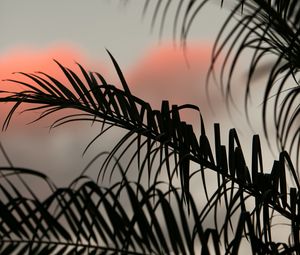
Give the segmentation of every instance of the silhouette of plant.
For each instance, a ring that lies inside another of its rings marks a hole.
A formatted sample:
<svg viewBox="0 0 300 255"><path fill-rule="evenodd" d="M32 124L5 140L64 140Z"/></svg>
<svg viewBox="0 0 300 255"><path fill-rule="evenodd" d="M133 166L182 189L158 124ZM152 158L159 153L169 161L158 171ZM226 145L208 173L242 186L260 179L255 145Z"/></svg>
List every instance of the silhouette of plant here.
<svg viewBox="0 0 300 255"><path fill-rule="evenodd" d="M43 110L35 122L65 108L77 110L54 122L51 128L75 121L87 121L103 123L99 135L103 135L109 127L119 127L128 131L109 153L99 153L94 160L106 155L98 176L121 176L120 180L106 188L85 175L85 171L66 188L57 188L46 175L29 169L17 168L13 166L1 168L0 235L0 254L101 254L193 254L200 249L201 254L238 254L244 244L254 254L299 254L299 211L300 205L298 172L285 148L289 146L290 153L296 151L297 168L299 155L299 104L297 100L299 89L297 79L298 63L297 59L300 4L296 1L234 0L235 5L217 38L214 49L210 74L214 72L213 65L226 44L230 45L220 74L226 100L230 100L230 87L237 60L246 48L254 48L246 84L245 107L247 111L251 80L258 65L266 54L273 53L275 60L268 74L268 81L265 87L263 114L265 133L268 137L266 118L268 99L275 89L274 121L280 151L270 173L264 172L259 135L253 135L251 166L247 166L237 133L234 128L228 131L228 146L222 144L219 124L214 124L214 142L209 141L201 115L201 130L199 138L191 126L180 119L180 109L200 110L195 105L170 106L168 101L163 101L160 110L151 109L150 104L132 94L116 60L109 54L122 85L121 89L109 84L101 74L88 71L78 63L78 73L56 62L72 87L43 72L34 74L20 73L32 81L10 80L25 87L23 91L2 91L0 101L14 103L3 125L3 129L7 129L12 117L20 105L28 105L27 111ZM200 1L175 1L177 5L174 22L175 33L181 19L181 38L185 41L194 18L208 0ZM51 189L52 194L42 201L23 176L36 177ZM162 9L161 28L172 1L158 1L154 6L153 20L158 19L158 11ZM201 177L204 193L190 193L191 180L196 176ZM287 223L289 232L284 240L274 240L273 235L278 229L278 221L281 229ZM207 172L215 172L217 186L212 193L206 182ZM226 38L221 40L228 22L234 17L238 19L237 24ZM127 164L121 165L121 159L130 148L135 148ZM137 180L128 180L128 171L133 168L137 171ZM232 53L233 57L227 79L224 70ZM294 78L294 86L288 87L289 77ZM148 185L141 185L142 178L148 178ZM149 11L150 1L146 1L144 11ZM162 172L166 173L167 181L160 179ZM279 86L274 84L278 77L282 78ZM198 164L198 169L194 170L191 164ZM292 180L292 184L286 180L288 175ZM120 199L121 195L126 197L125 202ZM222 218L221 208L226 209ZM213 226L207 226L213 218ZM207 202L201 205L204 198Z"/></svg>

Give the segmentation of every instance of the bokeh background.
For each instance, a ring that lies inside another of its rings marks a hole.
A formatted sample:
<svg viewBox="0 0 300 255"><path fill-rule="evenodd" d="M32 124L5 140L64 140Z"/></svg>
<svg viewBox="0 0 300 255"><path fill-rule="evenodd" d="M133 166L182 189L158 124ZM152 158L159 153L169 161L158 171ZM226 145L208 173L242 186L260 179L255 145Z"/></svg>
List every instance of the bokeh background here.
<svg viewBox="0 0 300 255"><path fill-rule="evenodd" d="M50 1L30 0L25 1L9 0L0 0L0 70L1 88L11 88L16 85L3 79L22 79L22 76L12 73L43 71L60 79L64 79L53 59L59 60L62 64L79 71L75 63L80 62L86 69L99 72L109 81L119 87L118 79L106 50L110 51L117 60L123 71L131 89L132 93L150 102L153 108L159 108L162 100L168 100L172 103L180 104L191 103L199 106L205 121L207 131L213 142L212 129L214 122L220 122L224 143L226 143L229 128L235 127L238 131L246 154L246 160L250 163L252 133L262 134L260 114L261 105L259 79L252 106L252 129L247 123L243 109L243 83L246 77L247 61L240 63L234 84L236 108L232 107L230 113L226 109L224 100L217 85L213 83L209 86L209 100L205 91L205 80L210 62L211 51L213 44L221 25L227 16L231 7L221 9L218 1L207 4L195 20L188 37L186 52L182 50L178 36L173 37L173 24L172 11L168 14L163 31L160 30L160 17L152 24L154 6L150 6L147 12L143 15L144 1L100 0L83 1L79 0L54 0ZM88 153L82 158L82 152L91 139L99 133L99 126L92 126L88 123L71 124L49 131L48 127L54 119L50 119L31 125L25 125L36 116L23 114L14 117L8 130L0 133L1 142L14 165L31 168L44 172L59 186L66 185L83 170L85 166L99 151L108 150L123 132L117 129L97 140ZM195 132L199 132L199 115L194 112L183 112L183 118L194 125ZM270 168L273 157L266 145L264 151L266 168ZM10 105L1 105L1 123L3 121ZM3 154L0 158L1 165L7 165ZM96 174L98 168L96 164L91 170L91 174Z"/></svg>
<svg viewBox="0 0 300 255"><path fill-rule="evenodd" d="M106 50L110 51L117 60L123 71L132 92L151 104L153 108L160 108L161 100L167 100L175 104L191 103L199 106L205 122L207 132L213 142L213 122L221 123L223 143L227 143L229 128L236 128L244 150L247 163L251 164L251 140L253 134L260 134L263 147L264 162L266 171L271 168L273 160L277 154L274 148L274 155L267 146L263 135L261 121L261 108L263 79L258 77L255 83L250 107L251 127L247 123L243 106L245 82L248 60L246 55L239 63L233 82L235 106L228 111L219 86L212 82L209 87L209 99L205 90L205 79L209 67L212 47L219 30L230 10L230 5L221 9L219 1L213 1L205 6L195 20L187 38L186 53L182 50L177 32L174 39L172 11L168 14L163 31L160 30L161 12L156 21L152 24L154 6L150 5L148 11L143 15L144 0L127 1L123 0L53 0L49 1L33 0L0 0L0 69L1 91L18 86L4 79L22 79L22 76L13 73L43 71L64 81L62 73L52 59L55 59L72 69L79 71L76 62L82 64L86 69L99 72L111 83L120 86L118 78ZM0 132L0 140L13 165L37 170L45 173L59 186L67 185L80 174L87 164L101 151L109 151L125 132L115 129L98 139L83 157L82 154L87 145L99 132L101 126L88 123L73 123L49 131L49 125L56 119L53 117L31 125L25 125L39 115L30 114L14 115L8 130ZM183 118L194 125L195 132L199 134L200 119L197 113L188 111L182 113ZM89 174L95 179L101 163L96 161L89 169ZM1 112L0 119L2 125L10 105L0 105ZM207 176L208 185L213 188L216 183L215 176ZM32 182L32 187L36 188L41 194L46 192L39 183ZM8 163L0 151L0 165L5 167ZM199 185L190 186L196 190ZM220 63L216 65L216 71L220 67Z"/></svg>

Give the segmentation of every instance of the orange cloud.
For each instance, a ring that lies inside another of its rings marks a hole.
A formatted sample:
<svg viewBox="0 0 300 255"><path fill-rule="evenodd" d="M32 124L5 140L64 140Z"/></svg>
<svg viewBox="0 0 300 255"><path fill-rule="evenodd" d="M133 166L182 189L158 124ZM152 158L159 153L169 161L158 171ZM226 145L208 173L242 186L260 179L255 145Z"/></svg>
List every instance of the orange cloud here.
<svg viewBox="0 0 300 255"><path fill-rule="evenodd" d="M100 64L98 62L89 60L82 51L70 45L64 44L60 44L52 47L37 49L27 47L12 49L0 55L0 78L1 84L0 90L9 91L18 91L26 89L26 87L12 82L6 81L6 79L10 79L24 81L30 81L33 85L33 82L28 78L15 72L35 73L33 72L42 71L54 77L65 84L70 88L71 87L63 73L58 66L53 60L53 58L65 66L80 72L76 64L77 61L88 70L99 71L106 76L107 70ZM19 116L15 116L13 120L14 124L10 127L16 127L19 122L23 123L22 127L28 120L32 120L39 115L32 116L27 114L24 114ZM0 122L1 126L5 117L11 107L11 103L6 105L2 104L0 107L1 111Z"/></svg>
<svg viewBox="0 0 300 255"><path fill-rule="evenodd" d="M171 104L184 104L188 103L198 105L206 120L211 113L208 104L208 100L205 93L205 79L209 67L212 47L211 43L196 42L192 44L189 43L185 54L181 48L174 48L172 43L166 43L147 51L126 73L124 67L122 68L133 94L149 102L153 108L160 108L161 100L169 100ZM13 49L0 56L0 80L7 79L13 79L26 81L26 77L11 73L18 72L32 73L38 71L42 71L53 76L67 85L71 87L57 65L52 59L56 59L65 66L69 67L74 70L79 70L74 62L78 62L89 70L100 72L110 82L119 82L112 64L107 57L106 61L111 69L110 72L100 63L88 59L84 53L76 48L69 45L60 44L55 46L42 49L26 48ZM13 117L13 125L10 127L17 127L16 123L22 123L22 128L26 122L38 116L37 113L33 116L26 114ZM1 81L1 89L13 91L24 89L24 86L9 82ZM183 115L187 121L195 123L195 116L198 124L198 113L190 114L190 112L183 112ZM2 103L1 108L0 124L2 124L5 116L12 105L3 106ZM216 93L212 93L212 100L216 99Z"/></svg>
<svg viewBox="0 0 300 255"><path fill-rule="evenodd" d="M60 80L65 80L64 76L57 65L53 60L53 58L65 66L75 69L77 68L76 63L77 62L84 66L89 70L100 70L103 74L103 72L107 72L103 66L103 65L89 59L87 59L86 55L80 50L70 45L59 44L55 46L39 49L30 48L26 47L22 48L12 49L1 55L0 56L0 79L25 79L25 77L13 73L17 72L34 73L32 72L42 71L46 73L55 77Z"/></svg>
<svg viewBox="0 0 300 255"><path fill-rule="evenodd" d="M159 108L162 100L169 100L171 104L194 104L200 107L201 112L205 115L212 115L208 106L208 100L205 91L205 82L206 76L211 60L212 43L194 42L193 44L189 44L184 55L182 48L174 48L173 43L167 43L149 50L133 68L128 72L127 79L132 88L132 93L151 103L154 108ZM189 122L196 116L184 113L184 115ZM211 95L211 99L217 103L215 90Z"/></svg>

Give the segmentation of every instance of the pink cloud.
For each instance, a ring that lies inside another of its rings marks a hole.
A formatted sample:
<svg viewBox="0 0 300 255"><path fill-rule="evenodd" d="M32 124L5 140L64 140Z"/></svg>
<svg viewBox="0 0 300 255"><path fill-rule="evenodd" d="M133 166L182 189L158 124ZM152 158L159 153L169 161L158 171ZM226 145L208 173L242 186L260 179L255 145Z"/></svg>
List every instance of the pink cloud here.
<svg viewBox="0 0 300 255"><path fill-rule="evenodd" d="M80 74L80 70L75 62L79 63L88 70L101 72L105 76L107 76L107 70L101 62L88 59L84 53L79 49L71 45L65 44L59 44L50 47L38 49L29 47L15 48L8 51L0 55L0 70L1 90L10 91L18 91L26 89L26 87L12 82L6 81L8 79L23 81L30 81L31 84L35 84L28 78L16 72L33 73L40 71L44 72L54 77L72 89L69 83L63 73L58 66L53 60L54 59L61 63L63 65L76 71L77 74ZM33 114L24 114L17 116L17 115L13 118L14 124L10 127L18 127L17 123L23 123L22 128L28 120L32 120L39 115ZM5 105L1 103L0 107L1 111L0 122L1 126L8 112L12 105L10 104Z"/></svg>
<svg viewBox="0 0 300 255"><path fill-rule="evenodd" d="M126 71L124 67L122 68L133 94L150 103L153 108L160 108L161 100L169 100L171 104L184 104L188 103L200 106L201 112L207 117L209 110L207 99L205 92L205 80L210 62L212 43L194 42L193 44L189 43L185 55L181 48L175 49L172 43L164 43L160 46L147 50L141 58ZM18 72L32 73L38 71L42 71L55 77L55 78L71 87L57 65L52 59L56 59L62 64L76 71L80 72L75 62L79 62L88 70L96 71L100 73L110 82L115 83L119 83L117 75L111 63L109 63L109 58L105 59L107 65L104 67L102 63L89 59L83 51L71 46L67 44L57 44L59 45L41 49L28 48L28 47L13 49L1 55L0 56L0 79L13 79L26 81L26 77L11 73ZM17 127L16 123L25 123L33 119L39 115L35 114L34 117L27 114L13 117L14 124L10 127ZM10 82L3 81L0 89L13 91L25 89L24 87ZM4 106L0 105L2 113L0 119L1 124L11 105ZM191 123L199 115L184 112L183 116ZM109 66L111 70L107 70L106 66ZM215 95L211 97L214 99Z"/></svg>
<svg viewBox="0 0 300 255"><path fill-rule="evenodd" d="M76 63L77 62L84 66L86 69L96 71L94 70L99 70L103 73L107 73L107 71L102 64L93 60L88 59L84 53L79 49L71 45L63 44L59 44L50 47L38 49L26 47L20 48L12 49L0 55L0 79L25 79L25 77L13 73L18 72L33 73L39 71L41 71L53 76L60 80L66 81L64 74L60 71L58 66L53 60L53 58L65 66L75 70L77 68ZM13 87L13 84L8 85Z"/></svg>
<svg viewBox="0 0 300 255"><path fill-rule="evenodd" d="M212 43L196 42L188 45L185 54L181 48L174 48L172 43L165 43L160 46L150 49L131 69L127 74L127 78L128 82L131 86L132 93L151 103L154 108L159 108L162 100L169 100L171 104L194 104L200 107L201 112L205 115L211 115L205 90L205 82L206 76L211 60ZM184 114L185 119L191 122L195 116L188 113ZM211 95L211 98L218 107L215 90Z"/></svg>

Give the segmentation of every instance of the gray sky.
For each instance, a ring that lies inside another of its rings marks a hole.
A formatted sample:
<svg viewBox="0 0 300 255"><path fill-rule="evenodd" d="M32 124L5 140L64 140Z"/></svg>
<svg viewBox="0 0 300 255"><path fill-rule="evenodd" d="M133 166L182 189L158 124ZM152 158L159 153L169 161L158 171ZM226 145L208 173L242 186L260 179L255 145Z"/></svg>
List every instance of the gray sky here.
<svg viewBox="0 0 300 255"><path fill-rule="evenodd" d="M172 10L168 16L163 34L160 39L158 22L151 32L151 20L154 8L150 6L149 10L143 18L142 13L144 1L138 0L132 0L124 7L122 0L91 0L87 1L79 0L28 0L24 1L14 0L0 0L0 29L1 33L0 48L0 60L18 49L36 49L42 51L61 44L73 47L91 61L95 61L105 65L111 65L105 49L109 49L125 71L132 73L148 61L147 52L157 46L164 45L165 41L172 42ZM75 169L78 173L86 161L79 163L73 159L79 156L86 143L86 137L77 133L68 132L57 130L53 135L48 137L43 134L48 131L38 131L31 127L31 133L22 129L16 134L12 135L8 132L1 134L2 140L13 160L16 164L37 169L43 168L51 176L59 176L60 168ZM228 11L213 3L206 6L195 21L187 42L203 42L207 43L213 42ZM199 105L205 100L205 94L199 90L205 76L202 69L198 87L198 82L194 80L190 95L183 95L185 90L178 90L177 94L186 96L184 98L194 103L198 102L191 100L199 93ZM222 123L226 139L228 130L233 124L225 113L224 114L224 105L216 110L216 119ZM251 140L251 136L247 135L247 123L239 117L235 121L239 123L236 127L243 131L248 144ZM142 80L145 87L140 87L140 92L150 88L151 82ZM147 91L147 95L157 95L161 94L161 90L157 89L153 91ZM170 87L169 99L175 98L172 93L177 90ZM30 60L23 62L24 69L30 65ZM206 112L207 106L202 112L210 119L210 113ZM87 137L94 132L87 129ZM214 98L218 105L222 100ZM37 150L33 148L45 148L42 150ZM76 144L80 146L75 150ZM213 96L220 92L214 92ZM63 181L59 177L57 181ZM22 65L20 70L11 71L22 71ZM49 63L52 61L50 56Z"/></svg>
<svg viewBox="0 0 300 255"><path fill-rule="evenodd" d="M0 0L0 29L1 33L0 48L0 61L9 57L11 53L20 50L35 49L43 51L61 44L71 47L83 54L87 60L98 62L107 66L110 62L105 49L109 49L118 61L122 68L132 74L139 68L147 67L147 52L157 46L164 45L165 41L172 42L172 19L170 15L167 21L163 35L160 39L158 24L151 32L152 7L143 19L142 12L144 1L140 0L130 0L126 7L122 5L122 0L28 0L24 1L16 0ZM68 185L81 171L90 160L100 151L109 150L109 146L119 139L121 132L115 131L96 142L88 155L81 159L81 155L87 143L98 133L99 125L91 128L88 123L82 125L56 129L48 135L48 130L34 127L28 128L22 128L16 132L8 131L0 134L0 138L14 164L20 166L31 168L45 172L59 185ZM228 11L220 9L219 4L211 4L206 7L197 18L191 30L188 42L213 42ZM223 143L227 142L228 130L234 125L240 132L240 138L245 145L246 159L250 163L252 132L245 121L245 115L241 114L231 122L223 104L221 98L213 98L220 106L216 111L215 120L221 122L224 138ZM205 94L197 88L197 84L194 79L189 95L184 95L182 90L178 90L177 94L196 103L193 98L198 95L201 104L205 99ZM137 91L153 95L155 104L159 97L154 96L162 93L161 89L151 90L152 76L147 80L142 80L147 87L139 87ZM260 111L256 103L254 114L256 121L254 125L257 131L261 131L260 120ZM265 145L264 155L268 155L265 165L270 169L272 158ZM204 107L204 113L209 120L211 112ZM203 69L201 69L201 78L199 82L199 88L204 79ZM94 167L93 177L97 175L99 164ZM4 159L0 154L0 164L6 164ZM243 96L237 96L236 100L243 102ZM207 125L207 132L212 134L211 126ZM239 74L243 73L244 68L239 66ZM30 61L24 60L24 68L28 65ZM178 89L169 88L171 94ZM172 82L178 77L174 75ZM213 96L218 93L215 89ZM241 83L241 76L237 81ZM171 99L175 96L170 94ZM38 188L38 184L33 183Z"/></svg>
<svg viewBox="0 0 300 255"><path fill-rule="evenodd" d="M131 0L124 8L124 0L91 0L87 1L79 0L54 0L50 1L30 0L25 1L11 0L0 0L0 28L1 33L0 52L4 52L10 49L21 46L48 47L55 43L64 42L73 44L81 49L92 58L101 58L106 57L105 48L109 49L123 65L131 64L148 47L159 44L159 22L151 32L151 21L154 8L150 6L146 14L142 19L142 12L144 1L140 0ZM190 39L213 40L224 17L225 10L220 11L219 5L213 4L209 4L201 14L192 29ZM161 40L171 40L172 24L173 20L171 16L174 12L170 11ZM207 24L212 15L214 15L214 19ZM176 3L172 6L176 7Z"/></svg>

